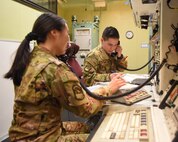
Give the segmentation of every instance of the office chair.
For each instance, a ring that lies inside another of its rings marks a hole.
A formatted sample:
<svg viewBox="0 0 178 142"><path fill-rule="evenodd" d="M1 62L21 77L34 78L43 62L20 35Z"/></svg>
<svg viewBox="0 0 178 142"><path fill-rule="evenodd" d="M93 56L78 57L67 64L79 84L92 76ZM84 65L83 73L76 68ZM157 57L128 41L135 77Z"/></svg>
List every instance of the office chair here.
<svg viewBox="0 0 178 142"><path fill-rule="evenodd" d="M75 70L76 75L81 79L83 74L82 69L77 60L76 59L76 55L78 52L80 47L76 44L72 42L68 45L67 51L66 49L66 54L68 57L67 62L71 67L73 70L74 72Z"/></svg>

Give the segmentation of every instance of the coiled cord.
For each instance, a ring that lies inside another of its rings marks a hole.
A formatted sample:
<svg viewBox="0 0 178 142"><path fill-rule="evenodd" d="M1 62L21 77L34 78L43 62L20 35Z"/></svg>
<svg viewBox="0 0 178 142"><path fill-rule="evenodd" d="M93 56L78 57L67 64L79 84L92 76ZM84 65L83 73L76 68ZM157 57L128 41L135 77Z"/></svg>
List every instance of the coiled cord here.
<svg viewBox="0 0 178 142"><path fill-rule="evenodd" d="M118 64L117 66L125 70L130 71L137 71L142 69L148 65L149 63L150 65L150 62L154 59L154 55L145 65L137 69L129 69L122 66Z"/></svg>

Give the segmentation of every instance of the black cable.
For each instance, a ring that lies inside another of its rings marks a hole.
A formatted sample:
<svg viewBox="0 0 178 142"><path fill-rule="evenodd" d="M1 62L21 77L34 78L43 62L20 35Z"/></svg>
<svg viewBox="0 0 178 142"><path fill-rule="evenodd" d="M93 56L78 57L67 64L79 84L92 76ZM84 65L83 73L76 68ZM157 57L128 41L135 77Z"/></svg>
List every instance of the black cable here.
<svg viewBox="0 0 178 142"><path fill-rule="evenodd" d="M178 40L177 37L176 33L177 33L178 30L172 23L171 26L175 31L175 33L173 35L173 39L170 41L171 43L168 47L169 50L165 53L166 57L166 61L168 59L168 55L171 51L171 47L175 46L176 41Z"/></svg>
<svg viewBox="0 0 178 142"><path fill-rule="evenodd" d="M168 64L164 65L169 69L172 70L176 73L178 70L178 64L174 65L175 64Z"/></svg>
<svg viewBox="0 0 178 142"><path fill-rule="evenodd" d="M175 9L170 6L170 4L171 0L167 0L167 6L171 9Z"/></svg>
<svg viewBox="0 0 178 142"><path fill-rule="evenodd" d="M173 45L172 44L168 46L168 48L169 50L165 53L166 57L166 59L168 59L168 55L171 51L171 49L170 49Z"/></svg>
<svg viewBox="0 0 178 142"><path fill-rule="evenodd" d="M178 142L178 129L175 133L175 136L173 140L171 141L174 142Z"/></svg>
<svg viewBox="0 0 178 142"><path fill-rule="evenodd" d="M177 28L172 24L171 25L171 26L176 32Z"/></svg>
<svg viewBox="0 0 178 142"><path fill-rule="evenodd" d="M167 0L167 6L171 9L178 9L178 8L177 8L170 6L170 4L171 0Z"/></svg>
<svg viewBox="0 0 178 142"><path fill-rule="evenodd" d="M129 95L130 94L138 90L148 83L160 70L167 61L166 59L163 59L162 63L160 65L157 69L144 83L133 89L129 91L122 94L118 94L110 96L105 96L107 97L103 96L100 96L93 93L87 88L86 87L81 81L80 83L82 87L86 92L88 95L96 99L101 100L106 100L118 98ZM71 69L72 71L74 70L72 69ZM75 71L74 72L75 74Z"/></svg>
<svg viewBox="0 0 178 142"><path fill-rule="evenodd" d="M152 74L153 70L154 70L153 66L149 69L148 74Z"/></svg>
<svg viewBox="0 0 178 142"><path fill-rule="evenodd" d="M178 81L175 80L171 86L171 87L164 98L161 102L159 106L160 109L163 109L167 106L166 101L175 87L178 83Z"/></svg>
<svg viewBox="0 0 178 142"><path fill-rule="evenodd" d="M142 69L148 65L154 58L154 55L145 65L137 69L130 69L126 68L119 64L117 66L128 71L137 71Z"/></svg>

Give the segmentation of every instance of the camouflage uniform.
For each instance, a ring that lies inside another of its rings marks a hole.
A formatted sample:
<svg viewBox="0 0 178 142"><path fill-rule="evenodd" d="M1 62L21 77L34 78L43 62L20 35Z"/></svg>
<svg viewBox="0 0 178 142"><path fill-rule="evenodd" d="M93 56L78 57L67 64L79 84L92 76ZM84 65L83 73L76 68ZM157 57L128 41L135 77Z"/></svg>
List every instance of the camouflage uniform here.
<svg viewBox="0 0 178 142"><path fill-rule="evenodd" d="M20 86L15 86L15 99L13 119L12 124L9 130L9 135L12 142L16 141L21 142L66 142L64 141L70 142L72 141L81 142L85 141L88 135L89 131L88 126L82 123L76 122L61 122L61 112L62 108L69 110L77 115L85 118L95 114L100 110L103 104L103 101L99 101L89 97L86 93L81 87L78 79L63 62L60 61L53 56L47 51L43 50L38 47L35 47L31 55L31 59L29 64L22 79ZM109 92L108 89L103 87L95 91L96 94L108 95Z"/></svg>
<svg viewBox="0 0 178 142"><path fill-rule="evenodd" d="M123 69L119 68L118 65L119 64L123 66L123 67L127 67L127 60L124 59L126 58L119 59L116 57L112 57L106 53L102 47L100 46L98 46L90 52L87 56L84 61L84 74L83 76L86 84L89 86L93 85L96 82L101 82L110 81L110 75L111 73L123 71Z"/></svg>

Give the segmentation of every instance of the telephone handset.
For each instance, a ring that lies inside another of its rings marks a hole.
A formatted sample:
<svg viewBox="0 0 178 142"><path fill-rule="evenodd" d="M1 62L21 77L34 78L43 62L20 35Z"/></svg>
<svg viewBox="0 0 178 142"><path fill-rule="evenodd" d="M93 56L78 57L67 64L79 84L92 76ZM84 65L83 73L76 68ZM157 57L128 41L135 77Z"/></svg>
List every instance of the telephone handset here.
<svg viewBox="0 0 178 142"><path fill-rule="evenodd" d="M112 57L116 57L118 53L115 51L114 51L109 55Z"/></svg>
<svg viewBox="0 0 178 142"><path fill-rule="evenodd" d="M118 52L114 51L109 55L112 57L116 57L118 54ZM121 57L117 57L117 59L122 59L123 58L123 54L121 54Z"/></svg>
<svg viewBox="0 0 178 142"><path fill-rule="evenodd" d="M64 55L57 56L57 58L65 63L66 63L69 58L66 54L62 54Z"/></svg>
<svg viewBox="0 0 178 142"><path fill-rule="evenodd" d="M113 51L110 55L112 56L110 57L116 57L118 53L117 51ZM119 40L117 45L120 46L120 42Z"/></svg>

